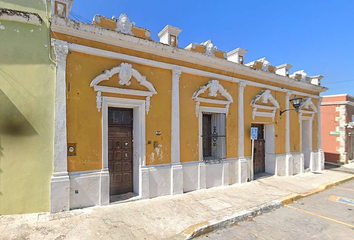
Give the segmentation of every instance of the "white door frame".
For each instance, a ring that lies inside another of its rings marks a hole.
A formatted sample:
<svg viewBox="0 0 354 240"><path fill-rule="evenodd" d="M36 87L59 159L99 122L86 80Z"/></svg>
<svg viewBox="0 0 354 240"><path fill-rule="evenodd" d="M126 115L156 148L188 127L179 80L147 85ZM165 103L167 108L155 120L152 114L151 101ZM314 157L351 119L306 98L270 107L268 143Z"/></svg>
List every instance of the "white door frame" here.
<svg viewBox="0 0 354 240"><path fill-rule="evenodd" d="M311 158L312 150L313 134L312 130L313 126L313 117L301 116L300 119L300 147L302 155L303 153L303 145L302 138L303 132L302 134L303 126L303 121L309 121L309 126L310 138L311 138L309 142L310 158L309 166L311 169L312 163L312 156ZM303 160L304 167L305 169L305 157Z"/></svg>
<svg viewBox="0 0 354 240"><path fill-rule="evenodd" d="M276 162L275 147L275 126L274 122L258 122L254 121L256 122L251 122L251 126L253 124L260 124L264 125L264 130L265 150L265 163L264 161L265 167L265 171L266 173L270 173L274 175L276 175L276 163L274 166L274 173L270 172L267 171L267 160L269 160L270 156L268 155L273 155L271 156L274 161L274 163ZM252 159L251 164L251 175L253 181L254 173L254 159ZM269 131L266 130L271 126L272 128L270 132L273 134L269 135ZM267 152L267 150L270 150L270 152ZM253 149L250 150L253 151Z"/></svg>
<svg viewBox="0 0 354 240"><path fill-rule="evenodd" d="M222 113L227 114L227 110L225 108L211 107L207 107L201 106L203 107L199 107L199 162L203 162L203 148L202 131L203 112L212 113ZM227 119L225 123L226 124L225 128L227 133Z"/></svg>
<svg viewBox="0 0 354 240"><path fill-rule="evenodd" d="M108 172L108 107L127 108L133 109L133 191L141 197L141 188L139 180L140 178L140 167L145 166L146 162L145 143L145 100L130 99L124 98L107 97L103 97L102 116L102 172ZM102 186L108 190L104 193L101 190L101 194L107 194L109 200L109 180L108 181L108 186Z"/></svg>

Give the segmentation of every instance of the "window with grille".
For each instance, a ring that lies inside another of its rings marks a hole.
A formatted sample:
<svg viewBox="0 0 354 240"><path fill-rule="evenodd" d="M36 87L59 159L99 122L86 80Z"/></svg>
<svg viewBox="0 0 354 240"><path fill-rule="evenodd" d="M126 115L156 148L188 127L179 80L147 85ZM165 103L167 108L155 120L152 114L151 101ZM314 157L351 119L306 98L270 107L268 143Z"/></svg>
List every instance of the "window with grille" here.
<svg viewBox="0 0 354 240"><path fill-rule="evenodd" d="M220 161L226 158L226 115L223 113L203 113L202 128L202 136L203 152L203 158L206 162L215 161L221 162Z"/></svg>

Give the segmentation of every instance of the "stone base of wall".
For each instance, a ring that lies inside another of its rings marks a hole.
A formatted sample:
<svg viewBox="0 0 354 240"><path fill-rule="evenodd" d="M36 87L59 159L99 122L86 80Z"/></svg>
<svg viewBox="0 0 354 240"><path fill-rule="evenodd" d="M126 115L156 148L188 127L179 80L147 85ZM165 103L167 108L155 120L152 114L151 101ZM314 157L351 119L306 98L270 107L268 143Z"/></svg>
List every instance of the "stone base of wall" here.
<svg viewBox="0 0 354 240"><path fill-rule="evenodd" d="M219 163L191 162L183 163L175 165L168 164L162 165L146 166L140 167L139 178L139 186L133 189L138 189L136 193L140 198L151 198L159 196L178 194L197 190L243 183L248 181L252 181L254 176L253 171L253 163L250 157L242 159L227 159ZM109 204L109 195L108 174L98 170L87 172L75 172L69 174L70 180L70 209L99 205L105 205ZM289 176L305 172L304 171L303 153L290 153L292 154L266 155L266 172L279 176ZM323 153L313 152L311 160L313 164L312 168L315 171L321 170L324 163Z"/></svg>

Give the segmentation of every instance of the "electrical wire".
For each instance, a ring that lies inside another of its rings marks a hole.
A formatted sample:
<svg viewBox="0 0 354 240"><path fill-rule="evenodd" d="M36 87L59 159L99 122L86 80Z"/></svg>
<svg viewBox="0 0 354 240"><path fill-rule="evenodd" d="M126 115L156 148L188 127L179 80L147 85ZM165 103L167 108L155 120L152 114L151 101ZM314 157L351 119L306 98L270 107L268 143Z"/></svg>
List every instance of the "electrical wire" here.
<svg viewBox="0 0 354 240"><path fill-rule="evenodd" d="M72 11L71 12L70 14L75 20L83 22L88 23L90 24L91 22L92 21L88 19L82 16L81 16L78 14Z"/></svg>

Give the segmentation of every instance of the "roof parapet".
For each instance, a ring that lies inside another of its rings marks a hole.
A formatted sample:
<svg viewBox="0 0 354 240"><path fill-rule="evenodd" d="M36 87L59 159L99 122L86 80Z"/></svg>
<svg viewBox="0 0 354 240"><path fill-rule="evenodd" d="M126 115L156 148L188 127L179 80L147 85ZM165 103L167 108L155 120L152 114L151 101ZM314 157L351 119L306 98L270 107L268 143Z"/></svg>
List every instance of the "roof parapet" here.
<svg viewBox="0 0 354 240"><path fill-rule="evenodd" d="M73 0L51 0L51 14L54 15L54 14L57 15L62 16L60 17L70 18L70 13L72 8Z"/></svg>
<svg viewBox="0 0 354 240"><path fill-rule="evenodd" d="M171 46L178 47L178 37L179 35L182 31L183 30L176 27L170 25L166 25L164 29L162 29L158 34L159 39L160 37L160 42Z"/></svg>
<svg viewBox="0 0 354 240"><path fill-rule="evenodd" d="M202 44L195 43L191 43L184 49L197 52L204 54L208 56L215 57L223 59L227 59L227 53L223 51L217 49L217 48L213 43L211 40L207 40L207 41L200 43Z"/></svg>
<svg viewBox="0 0 354 240"><path fill-rule="evenodd" d="M276 74L283 76L289 77L290 74L289 73L290 68L294 67L290 64L286 63L285 64L279 65L275 67L275 70Z"/></svg>
<svg viewBox="0 0 354 240"><path fill-rule="evenodd" d="M275 67L271 65L269 61L264 57L264 58L259 59L246 64L244 65L254 68L259 69L264 71L269 72L275 73Z"/></svg>
<svg viewBox="0 0 354 240"><path fill-rule="evenodd" d="M311 84L318 85L320 86L321 84L321 79L325 76L319 75L315 75L317 76L313 76L309 77L310 79Z"/></svg>
<svg viewBox="0 0 354 240"><path fill-rule="evenodd" d="M227 53L227 60L233 62L240 64L244 64L244 57L248 51L245 49L239 48L237 48Z"/></svg>

